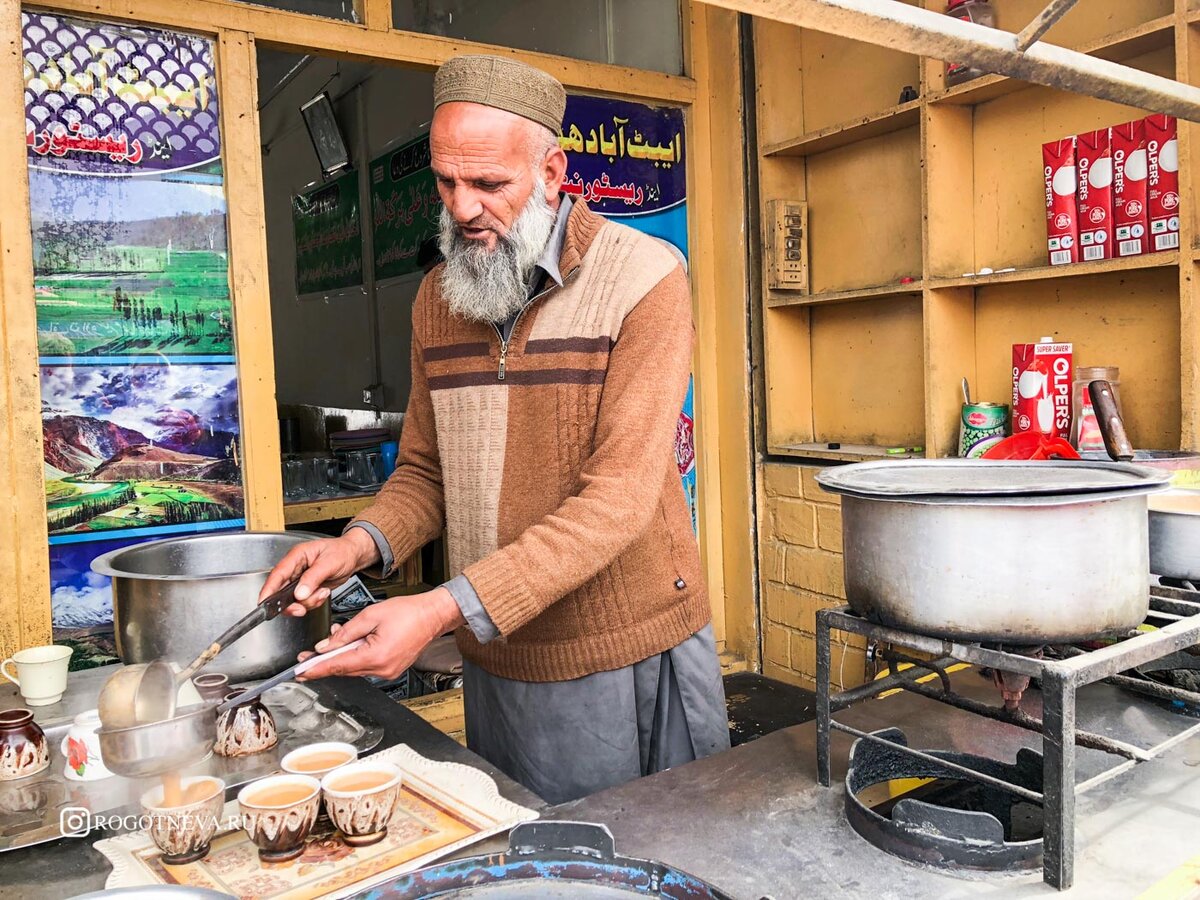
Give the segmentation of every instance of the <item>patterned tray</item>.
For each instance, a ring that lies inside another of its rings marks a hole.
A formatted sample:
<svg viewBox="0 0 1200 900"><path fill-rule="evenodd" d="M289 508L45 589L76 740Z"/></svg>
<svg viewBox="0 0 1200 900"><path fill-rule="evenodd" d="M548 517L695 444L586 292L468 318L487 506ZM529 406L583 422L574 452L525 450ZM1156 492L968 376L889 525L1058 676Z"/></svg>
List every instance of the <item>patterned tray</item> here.
<svg viewBox="0 0 1200 900"><path fill-rule="evenodd" d="M242 897L299 899L320 897L341 898L423 866L482 839L504 831L521 822L537 818L537 814L500 796L495 782L483 772L462 764L431 761L402 744L368 757L397 764L403 772L403 790L386 839L372 847L350 848L336 835L310 839L302 856L287 863L263 864L258 860L257 849L243 830L229 830L217 836L206 859L183 866L167 866L147 834L138 832L96 842L95 847L114 865L106 889L163 884L202 887ZM226 818L237 816L237 803L232 801L225 808Z"/></svg>

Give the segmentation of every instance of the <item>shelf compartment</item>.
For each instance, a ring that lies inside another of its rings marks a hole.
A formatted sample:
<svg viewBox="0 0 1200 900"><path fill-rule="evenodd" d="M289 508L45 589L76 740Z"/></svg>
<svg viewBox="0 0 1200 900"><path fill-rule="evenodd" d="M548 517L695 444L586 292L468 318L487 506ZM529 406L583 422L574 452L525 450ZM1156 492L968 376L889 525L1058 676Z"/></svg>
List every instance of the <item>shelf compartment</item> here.
<svg viewBox="0 0 1200 900"><path fill-rule="evenodd" d="M877 113L853 119L794 138L767 146L762 154L767 157L802 157L816 154L848 145L860 141L899 131L919 124L921 103L919 99L895 106Z"/></svg>
<svg viewBox="0 0 1200 900"><path fill-rule="evenodd" d="M769 447L769 453L773 455L809 459L855 462L865 461L924 458L924 450L915 453L907 447L901 454L888 452L891 448L880 446L860 444L841 444L838 449L829 449L827 442L809 442L798 444L786 444Z"/></svg>
<svg viewBox="0 0 1200 900"><path fill-rule="evenodd" d="M1126 61L1142 55L1174 45L1174 16L1166 15L1114 33L1072 49L1109 61ZM991 74L930 94L928 102L964 105L974 105L987 102L1008 94L1035 86L1031 83L1001 75Z"/></svg>
<svg viewBox="0 0 1200 900"><path fill-rule="evenodd" d="M1136 256L1058 266L1044 266L1018 269L1014 271L972 276L936 277L929 280L928 286L932 289L966 287L1049 280L1060 278L1173 267L1179 264L1179 251L1173 250Z"/></svg>
<svg viewBox="0 0 1200 900"><path fill-rule="evenodd" d="M339 496L284 504L284 520L286 525L292 525L327 521L354 517L377 499L374 493L351 496Z"/></svg>
<svg viewBox="0 0 1200 900"><path fill-rule="evenodd" d="M893 296L919 296L924 288L921 281L904 284L891 284L864 288L806 294L777 289L771 291L768 301L768 308L779 308L869 300Z"/></svg>

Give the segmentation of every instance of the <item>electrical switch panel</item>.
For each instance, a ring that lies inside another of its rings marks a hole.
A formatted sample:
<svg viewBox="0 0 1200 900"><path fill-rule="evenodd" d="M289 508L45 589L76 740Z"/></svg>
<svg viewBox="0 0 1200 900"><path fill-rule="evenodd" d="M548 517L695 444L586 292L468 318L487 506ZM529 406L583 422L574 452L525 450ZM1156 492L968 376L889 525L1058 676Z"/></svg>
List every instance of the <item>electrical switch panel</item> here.
<svg viewBox="0 0 1200 900"><path fill-rule="evenodd" d="M808 271L807 220L807 204L801 201L773 200L768 203L770 234L767 277L769 287L773 289L797 290L807 292L809 288Z"/></svg>

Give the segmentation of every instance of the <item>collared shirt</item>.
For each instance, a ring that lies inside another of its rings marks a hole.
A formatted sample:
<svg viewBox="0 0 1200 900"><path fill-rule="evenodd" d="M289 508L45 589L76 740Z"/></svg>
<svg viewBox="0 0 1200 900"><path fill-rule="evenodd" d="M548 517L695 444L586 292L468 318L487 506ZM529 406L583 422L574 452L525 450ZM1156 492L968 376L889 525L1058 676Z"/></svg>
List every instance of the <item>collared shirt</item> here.
<svg viewBox="0 0 1200 900"><path fill-rule="evenodd" d="M527 300L524 306L505 321L494 323L499 330L504 341L508 341L518 318L526 310L547 277L560 287L564 284L559 265L565 239L567 222L573 205L570 196L559 193L560 202L555 222L547 243L532 272L527 288ZM460 574L443 585L455 599L470 629L481 643L487 643L498 635L499 631L483 606L469 579ZM361 522L351 526L365 529L370 534L380 553L383 572L389 571L394 563L391 548L378 529L369 523Z"/></svg>

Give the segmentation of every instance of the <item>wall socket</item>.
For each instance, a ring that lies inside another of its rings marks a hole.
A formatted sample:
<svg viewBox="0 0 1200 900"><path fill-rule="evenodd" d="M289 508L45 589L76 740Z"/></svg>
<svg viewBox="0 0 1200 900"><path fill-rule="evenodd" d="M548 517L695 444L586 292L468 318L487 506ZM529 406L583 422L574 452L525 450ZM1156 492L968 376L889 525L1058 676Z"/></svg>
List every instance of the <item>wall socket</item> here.
<svg viewBox="0 0 1200 900"><path fill-rule="evenodd" d="M791 200L770 200L768 204L768 217L770 232L767 279L768 287L775 289L798 290L804 292L809 290L807 233L808 227L808 210L806 202Z"/></svg>

